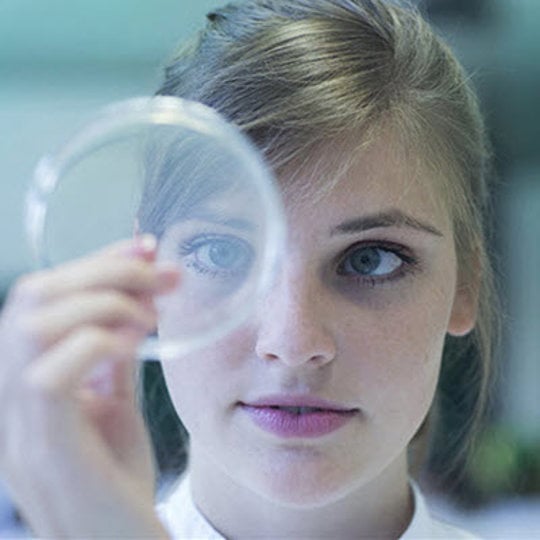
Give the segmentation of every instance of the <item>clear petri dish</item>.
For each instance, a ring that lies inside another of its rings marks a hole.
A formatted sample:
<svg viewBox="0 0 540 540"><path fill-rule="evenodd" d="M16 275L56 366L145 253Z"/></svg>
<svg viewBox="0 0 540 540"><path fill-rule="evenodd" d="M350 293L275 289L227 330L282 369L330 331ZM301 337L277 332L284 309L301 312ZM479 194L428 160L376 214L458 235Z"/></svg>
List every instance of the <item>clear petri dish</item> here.
<svg viewBox="0 0 540 540"><path fill-rule="evenodd" d="M155 299L160 319L157 331L146 340L139 352L140 359L174 359L223 337L247 319L270 283L282 250L285 228L279 192L274 178L258 151L243 134L213 110L201 104L174 97L159 96L134 99L110 105L55 153L43 157L38 163L26 197L25 222L28 239L39 267L51 267L79 258L119 240L146 233L156 235L158 242L158 260L177 265L182 275L178 288Z"/></svg>

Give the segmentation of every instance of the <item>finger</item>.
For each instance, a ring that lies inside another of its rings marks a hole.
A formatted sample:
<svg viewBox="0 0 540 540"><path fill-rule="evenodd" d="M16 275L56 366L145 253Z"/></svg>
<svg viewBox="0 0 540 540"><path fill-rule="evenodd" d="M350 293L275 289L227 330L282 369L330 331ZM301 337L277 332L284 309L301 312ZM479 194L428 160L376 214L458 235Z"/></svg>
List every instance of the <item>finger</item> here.
<svg viewBox="0 0 540 540"><path fill-rule="evenodd" d="M144 335L133 331L125 332L112 331L97 327L90 326L78 329L57 345L49 350L39 360L27 366L24 376L27 386L47 397L65 399L68 395L73 395L80 387L82 382L92 369L103 362L128 361L134 359L137 347Z"/></svg>
<svg viewBox="0 0 540 540"><path fill-rule="evenodd" d="M105 387L87 393L84 389L79 395L84 408L85 416L92 419L92 424L98 427L103 439L121 461L126 464L130 464L142 473L141 464L151 462L151 450L148 439L148 434L141 414L137 405L136 388L137 390L136 364L128 362L105 363L102 371ZM153 476L149 469L149 477Z"/></svg>
<svg viewBox="0 0 540 540"><path fill-rule="evenodd" d="M157 249L157 241L156 237L150 234L144 234L142 235L138 235L133 238L121 241L110 245L97 252L97 255L119 255L137 257L149 262L155 261Z"/></svg>
<svg viewBox="0 0 540 540"><path fill-rule="evenodd" d="M18 282L13 292L13 300L24 305L32 305L41 304L64 297L83 290L110 289L116 289L129 294L162 294L175 288L179 282L180 276L178 269L170 264L155 265L138 259L108 256L101 255L67 264L57 269L39 272L23 278Z"/></svg>
<svg viewBox="0 0 540 540"><path fill-rule="evenodd" d="M107 246L91 254L66 263L54 269L46 269L22 276L15 284L11 292L14 293L31 293L42 284L44 289L48 279L54 276L61 276L64 272L68 272L85 267L84 263L91 263L94 261L113 256L121 256L141 259L150 262L155 260L157 242L155 237L151 235L144 235L129 239L125 239ZM20 294L20 296L35 296L28 294Z"/></svg>
<svg viewBox="0 0 540 540"><path fill-rule="evenodd" d="M106 290L94 292L82 292L67 298L63 298L38 309L26 319L26 327L27 339L33 340L40 349L47 349L80 326L99 326L113 328L132 327L144 333L154 332L157 322L157 312L153 304L145 298L138 299L114 290Z"/></svg>

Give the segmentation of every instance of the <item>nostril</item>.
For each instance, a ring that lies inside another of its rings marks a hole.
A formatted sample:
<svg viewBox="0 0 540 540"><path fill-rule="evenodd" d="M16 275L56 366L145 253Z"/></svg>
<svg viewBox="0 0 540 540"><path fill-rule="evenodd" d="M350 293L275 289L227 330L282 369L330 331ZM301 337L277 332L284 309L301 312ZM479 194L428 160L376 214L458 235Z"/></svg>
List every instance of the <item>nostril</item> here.
<svg viewBox="0 0 540 540"><path fill-rule="evenodd" d="M269 353L263 353L258 355L264 360L270 361L274 361L279 360L279 356L275 354Z"/></svg>
<svg viewBox="0 0 540 540"><path fill-rule="evenodd" d="M332 329L332 325L328 325L328 305L323 306L322 297L314 292L305 284L299 284L291 293L292 283L283 290L279 289L279 302L270 303L264 306L266 310L258 314L254 329L255 335L255 353L260 360L271 362L278 360L285 365L297 366L308 364L312 366L319 365L332 361L336 354L336 337Z"/></svg>
<svg viewBox="0 0 540 540"><path fill-rule="evenodd" d="M310 354L303 351L283 351L280 353L265 352L263 349L257 348L256 353L258 357L262 360L270 362L274 362L278 361L284 364L293 366L294 365L300 365L304 364L315 365L323 365L332 361L335 355L328 351L328 353L322 353Z"/></svg>
<svg viewBox="0 0 540 540"><path fill-rule="evenodd" d="M329 354L328 356L320 354L320 355L313 356L310 360L311 363L315 363L322 364L329 362L328 361L332 359Z"/></svg>

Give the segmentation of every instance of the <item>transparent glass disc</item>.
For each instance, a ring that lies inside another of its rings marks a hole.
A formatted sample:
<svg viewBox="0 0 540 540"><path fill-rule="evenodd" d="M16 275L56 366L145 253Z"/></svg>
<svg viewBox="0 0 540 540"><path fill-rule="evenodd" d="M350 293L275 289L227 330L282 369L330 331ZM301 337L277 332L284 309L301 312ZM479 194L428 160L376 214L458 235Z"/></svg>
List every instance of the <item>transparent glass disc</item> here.
<svg viewBox="0 0 540 540"><path fill-rule="evenodd" d="M40 159L28 192L25 217L27 234L38 264L43 267L56 266L137 234L151 233L158 238L158 261L176 264L181 274L180 284L173 292L155 298L159 316L158 330L141 346L140 357L148 359L175 358L222 337L246 320L267 288L281 251L284 233L284 220L275 180L257 151L243 134L211 109L200 104L172 97L136 98L111 106L76 135L56 153Z"/></svg>

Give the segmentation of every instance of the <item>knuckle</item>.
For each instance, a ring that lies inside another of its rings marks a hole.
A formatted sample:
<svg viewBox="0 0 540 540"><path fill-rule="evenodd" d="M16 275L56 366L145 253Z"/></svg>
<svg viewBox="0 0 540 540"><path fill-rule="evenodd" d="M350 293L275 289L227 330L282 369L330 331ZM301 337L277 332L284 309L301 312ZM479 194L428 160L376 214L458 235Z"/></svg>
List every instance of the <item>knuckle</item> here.
<svg viewBox="0 0 540 540"><path fill-rule="evenodd" d="M56 283L60 279L60 275L58 269L44 269L20 276L15 282L9 294L22 302L37 304L49 298L51 289L55 288Z"/></svg>
<svg viewBox="0 0 540 540"><path fill-rule="evenodd" d="M42 277L41 273L36 273L32 274L29 274L19 277L16 281L12 289L12 295L15 299L24 301L31 300L38 300L43 295L44 289Z"/></svg>
<svg viewBox="0 0 540 540"><path fill-rule="evenodd" d="M38 346L45 346L48 342L46 330L41 319L32 315L27 315L25 316L21 316L16 319L15 324L19 334L23 336L32 343Z"/></svg>

